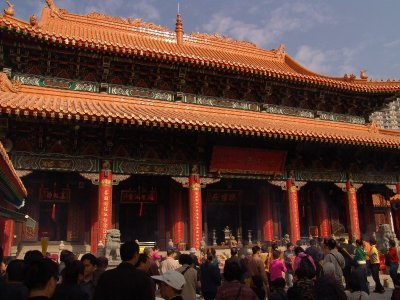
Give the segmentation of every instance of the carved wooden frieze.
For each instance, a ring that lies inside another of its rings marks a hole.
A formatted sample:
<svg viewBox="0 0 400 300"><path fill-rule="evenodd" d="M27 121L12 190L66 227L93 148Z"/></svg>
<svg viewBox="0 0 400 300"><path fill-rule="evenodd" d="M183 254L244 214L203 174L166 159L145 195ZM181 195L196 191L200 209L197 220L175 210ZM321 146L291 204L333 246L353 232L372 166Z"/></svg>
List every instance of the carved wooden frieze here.
<svg viewBox="0 0 400 300"><path fill-rule="evenodd" d="M182 101L186 103L197 104L211 106L216 106L220 107L240 109L254 111L260 111L260 104L255 102L248 102L239 100L227 99L223 98L206 96L190 94L186 94L184 93L182 97Z"/></svg>
<svg viewBox="0 0 400 300"><path fill-rule="evenodd" d="M263 107L265 111L265 112L269 113L285 115L289 115L302 117L311 118L315 118L315 114L312 110L296 108L297 107L282 106L270 104L264 104Z"/></svg>
<svg viewBox="0 0 400 300"><path fill-rule="evenodd" d="M349 123L358 124L364 124L366 123L365 118L357 116L346 115L340 114L329 113L327 112L317 111L316 114L321 120L327 120L332 121Z"/></svg>
<svg viewBox="0 0 400 300"><path fill-rule="evenodd" d="M113 163L113 173L120 174L152 174L159 175L182 176L189 176L189 164L172 164L157 162L130 161L128 160L115 160Z"/></svg>
<svg viewBox="0 0 400 300"><path fill-rule="evenodd" d="M332 171L302 170L300 171L296 170L295 173L295 180L298 181L306 181L327 182L344 182L348 179L345 172Z"/></svg>
<svg viewBox="0 0 400 300"><path fill-rule="evenodd" d="M99 161L95 159L84 158L70 157L66 157L46 156L21 153L11 153L10 157L16 170L43 170L66 171L91 172L99 172Z"/></svg>
<svg viewBox="0 0 400 300"><path fill-rule="evenodd" d="M351 174L351 178L353 182L366 183L387 184L395 184L399 181L397 179L399 174L395 173L380 172L374 173L369 172L361 173L356 173L352 172Z"/></svg>
<svg viewBox="0 0 400 300"><path fill-rule="evenodd" d="M114 85L109 85L108 89L108 93L114 95L120 95L132 97L146 98L159 100L170 101L174 101L174 92L168 91L158 90L145 88L135 87L124 86Z"/></svg>
<svg viewBox="0 0 400 300"><path fill-rule="evenodd" d="M95 92L99 92L99 84L93 82L77 81L73 81L66 79L45 77L28 74L14 74L13 79L25 85L31 85L35 86L55 88L73 90L78 91Z"/></svg>

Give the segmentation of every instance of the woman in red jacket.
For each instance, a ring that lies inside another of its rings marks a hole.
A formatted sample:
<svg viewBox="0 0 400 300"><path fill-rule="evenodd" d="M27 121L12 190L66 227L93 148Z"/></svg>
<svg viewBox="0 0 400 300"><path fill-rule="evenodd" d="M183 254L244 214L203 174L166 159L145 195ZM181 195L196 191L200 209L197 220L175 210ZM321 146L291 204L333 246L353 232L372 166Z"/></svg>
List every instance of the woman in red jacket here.
<svg viewBox="0 0 400 300"><path fill-rule="evenodd" d="M394 285L399 285L399 282L397 278L397 272L399 264L399 258L397 254L396 242L394 240L390 240L389 243L390 248L386 258L387 263L389 263L389 273Z"/></svg>

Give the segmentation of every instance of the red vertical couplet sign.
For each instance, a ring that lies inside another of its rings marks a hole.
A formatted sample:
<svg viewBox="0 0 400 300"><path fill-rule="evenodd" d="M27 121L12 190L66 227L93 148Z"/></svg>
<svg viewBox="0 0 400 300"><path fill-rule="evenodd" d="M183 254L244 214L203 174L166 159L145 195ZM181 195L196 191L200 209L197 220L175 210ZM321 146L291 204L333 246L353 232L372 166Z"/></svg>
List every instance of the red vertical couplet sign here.
<svg viewBox="0 0 400 300"><path fill-rule="evenodd" d="M400 183L396 183L396 193L399 194L400 194Z"/></svg>
<svg viewBox="0 0 400 300"><path fill-rule="evenodd" d="M112 174L111 170L101 169L99 177L99 192L98 213L99 211L98 224L99 228L98 235L98 241L105 245L105 241L107 230L111 228L112 204Z"/></svg>
<svg viewBox="0 0 400 300"><path fill-rule="evenodd" d="M357 202L356 189L355 189L350 181L347 181L346 185L348 200L348 206L350 225L350 232L349 230L350 236L351 236L355 235L358 240L360 237L360 231L359 222L358 211Z"/></svg>
<svg viewBox="0 0 400 300"><path fill-rule="evenodd" d="M200 175L189 175L189 206L190 212L189 210L190 216L190 243L192 248L193 247L199 250L202 237L202 203L201 194Z"/></svg>
<svg viewBox="0 0 400 300"><path fill-rule="evenodd" d="M300 231L299 216L298 201L298 197L297 188L291 178L290 177L287 181L287 190L288 194L290 219L291 231L291 235L290 237L292 242L296 242L301 239L300 238Z"/></svg>
<svg viewBox="0 0 400 300"><path fill-rule="evenodd" d="M324 239L325 238L329 237L329 222L328 217L327 204L325 200L326 199L322 199L321 198L319 207L320 211L320 219L321 235Z"/></svg>
<svg viewBox="0 0 400 300"><path fill-rule="evenodd" d="M175 245L184 241L184 216L183 201L182 194L181 190L174 186L173 191L172 200L173 198L173 204L172 206L173 210L173 214L172 216L173 220L172 222L173 226L173 230L172 231L173 233L172 238L173 236L173 241Z"/></svg>
<svg viewBox="0 0 400 300"><path fill-rule="evenodd" d="M274 241L273 228L272 205L272 201L268 194L268 192L267 188L263 187L262 187L260 191L260 213L261 223L263 227L263 235L264 241Z"/></svg>
<svg viewBox="0 0 400 300"><path fill-rule="evenodd" d="M12 220L6 220L4 221L3 236L3 245L1 245L3 249L3 252L4 256L8 256L9 254L10 248L12 247L14 235L14 221Z"/></svg>

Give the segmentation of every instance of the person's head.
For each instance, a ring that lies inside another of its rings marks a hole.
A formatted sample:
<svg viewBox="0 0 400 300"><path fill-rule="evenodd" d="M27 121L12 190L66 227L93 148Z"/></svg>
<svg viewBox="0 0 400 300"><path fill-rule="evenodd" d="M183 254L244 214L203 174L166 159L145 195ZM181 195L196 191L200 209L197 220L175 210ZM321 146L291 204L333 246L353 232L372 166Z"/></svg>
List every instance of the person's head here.
<svg viewBox="0 0 400 300"><path fill-rule="evenodd" d="M300 247L302 244L301 240L297 240L296 242L296 246Z"/></svg>
<svg viewBox="0 0 400 300"><path fill-rule="evenodd" d="M139 246L136 242L130 241L126 241L128 242L123 243L120 248L120 252L121 260L125 262L132 263L130 264L135 265L137 262L139 254Z"/></svg>
<svg viewBox="0 0 400 300"><path fill-rule="evenodd" d="M175 255L175 250L171 249L168 249L167 252L167 257L172 257L172 259Z"/></svg>
<svg viewBox="0 0 400 300"><path fill-rule="evenodd" d="M8 282L22 282L24 281L26 268L25 267L25 262L22 260L17 259L10 262L7 267L6 271L7 277Z"/></svg>
<svg viewBox="0 0 400 300"><path fill-rule="evenodd" d="M286 282L284 278L280 277L280 278L274 280L272 283L273 288L277 290L283 290L285 288Z"/></svg>
<svg viewBox="0 0 400 300"><path fill-rule="evenodd" d="M235 247L234 247L230 249L231 253L231 257L233 257L237 255L238 255L238 249Z"/></svg>
<svg viewBox="0 0 400 300"><path fill-rule="evenodd" d="M36 261L31 262L27 269L25 277L25 284L29 291L31 297L38 296L45 296L49 298L53 296L57 284L58 278L58 264L50 259L46 258L41 259Z"/></svg>
<svg viewBox="0 0 400 300"><path fill-rule="evenodd" d="M223 273L225 280L227 280L229 282L236 280L240 281L242 276L242 270L238 263L234 261L229 261L225 263L224 269L224 273Z"/></svg>
<svg viewBox="0 0 400 300"><path fill-rule="evenodd" d="M273 253L273 259L279 259L281 255L281 251L279 250L274 250Z"/></svg>
<svg viewBox="0 0 400 300"><path fill-rule="evenodd" d="M274 242L271 244L272 251L273 250L277 250L278 248L278 244Z"/></svg>
<svg viewBox="0 0 400 300"><path fill-rule="evenodd" d="M310 246L316 246L317 242L315 239L310 239L309 244L310 242Z"/></svg>
<svg viewBox="0 0 400 300"><path fill-rule="evenodd" d="M136 268L145 272L146 274L149 271L150 267L150 260L146 254L142 253L140 253L138 259L137 264L136 262L135 268Z"/></svg>
<svg viewBox="0 0 400 300"><path fill-rule="evenodd" d="M329 250L332 250L336 248L337 247L337 243L335 239L331 238L327 240L326 244Z"/></svg>
<svg viewBox="0 0 400 300"><path fill-rule="evenodd" d="M153 249L150 247L145 247L143 251L143 253L144 253L150 257L151 257L153 253Z"/></svg>
<svg viewBox="0 0 400 300"><path fill-rule="evenodd" d="M162 297L166 299L169 299L177 295L180 295L184 286L186 281L185 280L184 276L180 273L174 270L168 270L168 271L163 274L164 275L155 276L151 276L158 284L160 288L160 292Z"/></svg>
<svg viewBox="0 0 400 300"><path fill-rule="evenodd" d="M24 256L24 261L27 266L34 262L39 261L43 259L43 254L38 250L30 250L26 252Z"/></svg>
<svg viewBox="0 0 400 300"><path fill-rule="evenodd" d="M188 254L181 254L179 258L179 264L182 265L191 265L193 264L193 260L191 256Z"/></svg>
<svg viewBox="0 0 400 300"><path fill-rule="evenodd" d="M296 256L297 256L301 253L305 251L304 250L303 248L298 246L298 248L297 246L294 250Z"/></svg>
<svg viewBox="0 0 400 300"><path fill-rule="evenodd" d="M197 249L193 247L189 249L191 250L188 252L192 255L196 255L197 250L195 250Z"/></svg>
<svg viewBox="0 0 400 300"><path fill-rule="evenodd" d="M108 258L107 258L103 256L102 257L98 257L97 262L97 267L101 269L107 269L108 265Z"/></svg>
<svg viewBox="0 0 400 300"><path fill-rule="evenodd" d="M60 254L60 262L62 262L66 264L75 260L76 259L74 254L71 251L67 250L62 250Z"/></svg>
<svg viewBox="0 0 400 300"><path fill-rule="evenodd" d="M335 277L335 268L334 264L330 262L326 262L325 264L324 262L323 268L323 272L324 276L328 276Z"/></svg>
<svg viewBox="0 0 400 300"><path fill-rule="evenodd" d="M353 244L353 240L352 237L349 237L348 239L348 243L349 245Z"/></svg>
<svg viewBox="0 0 400 300"><path fill-rule="evenodd" d="M247 257L251 257L253 253L252 249L247 249L246 251L246 255Z"/></svg>
<svg viewBox="0 0 400 300"><path fill-rule="evenodd" d="M207 256L207 260L210 264L211 263L214 261L214 256L210 253L208 253Z"/></svg>
<svg viewBox="0 0 400 300"><path fill-rule="evenodd" d="M376 239L372 238L370 241L370 245L376 245L377 243Z"/></svg>
<svg viewBox="0 0 400 300"><path fill-rule="evenodd" d="M84 275L85 267L82 261L74 260L74 261L66 263L66 267L63 269L61 273L62 277L62 282L65 283L80 284L83 280Z"/></svg>
<svg viewBox="0 0 400 300"><path fill-rule="evenodd" d="M363 240L361 239L357 239L356 242L356 246L358 247L362 247L363 245Z"/></svg>
<svg viewBox="0 0 400 300"><path fill-rule="evenodd" d="M293 251L294 247L294 245L290 242L286 244L286 246L287 250Z"/></svg>
<svg viewBox="0 0 400 300"><path fill-rule="evenodd" d="M92 277L94 273L97 268L98 262L98 260L93 254L89 253L85 253L81 258L81 262L83 263L84 267L84 275L85 279L88 279Z"/></svg>
<svg viewBox="0 0 400 300"><path fill-rule="evenodd" d="M259 246L255 245L257 246L253 246L252 249L253 254L258 254L260 251L261 250Z"/></svg>
<svg viewBox="0 0 400 300"><path fill-rule="evenodd" d="M389 246L391 247L395 247L396 246L396 242L393 240L389 240Z"/></svg>

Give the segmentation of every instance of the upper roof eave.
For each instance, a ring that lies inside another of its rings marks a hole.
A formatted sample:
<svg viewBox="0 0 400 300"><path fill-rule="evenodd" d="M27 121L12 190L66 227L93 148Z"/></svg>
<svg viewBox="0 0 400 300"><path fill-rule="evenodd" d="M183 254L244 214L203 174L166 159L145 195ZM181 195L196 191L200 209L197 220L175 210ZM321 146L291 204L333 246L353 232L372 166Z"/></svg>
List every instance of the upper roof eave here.
<svg viewBox="0 0 400 300"><path fill-rule="evenodd" d="M132 55L152 57L156 59L170 60L241 72L246 72L274 78L281 80L287 80L307 84L311 84L353 92L370 93L400 93L400 81L370 81L358 79L347 79L327 76L310 71L284 52L278 55L278 50L267 50L238 44L233 46L222 42L213 46L214 41L210 43L184 42L183 46L178 46L173 40L173 33L169 32L171 40L167 42L153 36L148 33L123 30L114 30L112 35L104 35L104 26L90 26L92 32L96 32L96 36L100 37L100 41L86 36L80 36L76 33L84 31L76 29L89 19L87 17L62 11L62 17L52 15L51 9L44 7L39 26L33 26L12 16L0 16L0 24L48 43L63 44L69 47L82 48L110 52L125 55ZM114 40L107 40L104 36L113 36ZM133 26L124 26L131 29ZM108 20L108 26L112 26Z"/></svg>

